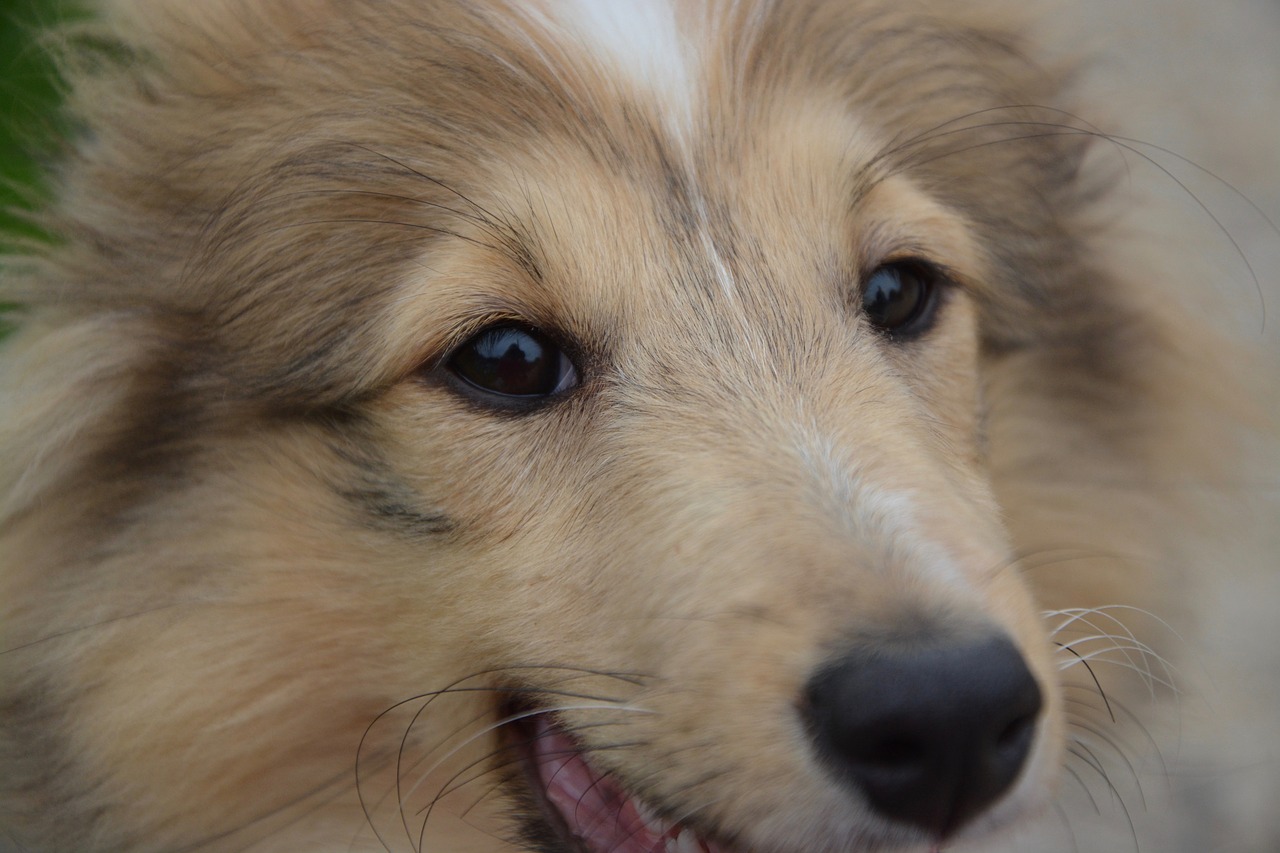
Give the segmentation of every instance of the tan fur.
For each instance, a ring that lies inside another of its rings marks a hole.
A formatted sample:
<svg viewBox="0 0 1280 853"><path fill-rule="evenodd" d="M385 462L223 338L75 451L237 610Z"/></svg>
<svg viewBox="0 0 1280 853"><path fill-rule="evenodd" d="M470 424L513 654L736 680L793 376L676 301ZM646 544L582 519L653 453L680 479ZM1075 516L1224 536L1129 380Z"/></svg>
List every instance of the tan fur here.
<svg viewBox="0 0 1280 853"><path fill-rule="evenodd" d="M0 431L0 827L24 850L413 850L429 803L423 849L445 853L514 851L506 753L492 727L511 688L589 696L561 714L589 744L625 743L597 760L747 851L922 849L929 841L877 818L808 758L792 708L808 674L843 643L927 625L995 624L1013 636L1047 696L1032 762L1012 792L964 833L963 843L1052 812L1075 735L1115 728L1111 701L1143 715L1146 686L1124 663L1163 674L1151 657L1123 648L1126 629L1155 647L1180 610L1169 562L1188 510L1160 485L1223 470L1220 437L1194 407L1215 373L1192 366L1196 342L1173 311L1149 309L1158 283L1111 259L1102 238L1088 127L1058 111L1057 83L1021 56L1004 29L879 0L689 4L680 20L711 69L687 135L670 128L662 102L528 15L494 2L151 2L115 6L102 30L134 52L80 70L72 106L92 130L66 161L61 199L47 220L62 242L4 279L4 293L26 306L22 331L5 347ZM571 333L584 351L580 391L536 414L499 416L463 400L440 379L440 360L489 321L514 318ZM857 281L885 260L923 252L957 280L937 328L916 344L890 345L858 319ZM1063 610L1137 606L1091 618L1111 634L1092 673L1056 646L1095 632L1088 622L1051 637ZM903 533L878 495L910 495L913 526Z"/></svg>

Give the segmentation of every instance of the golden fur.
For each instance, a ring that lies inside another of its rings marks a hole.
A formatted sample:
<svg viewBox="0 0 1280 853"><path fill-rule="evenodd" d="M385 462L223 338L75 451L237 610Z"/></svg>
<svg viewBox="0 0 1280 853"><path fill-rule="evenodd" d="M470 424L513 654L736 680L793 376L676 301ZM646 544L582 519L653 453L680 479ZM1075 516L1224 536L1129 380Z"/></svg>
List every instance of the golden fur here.
<svg viewBox="0 0 1280 853"><path fill-rule="evenodd" d="M696 48L698 93L682 114L679 94L620 72L540 5L485 2L150 2L118 3L73 60L73 109L87 129L63 165L59 201L45 219L57 246L7 270L2 294L25 307L0 375L0 826L19 850L408 850L487 853L519 849L520 782L498 724L512 695L532 693L578 733L598 763L730 849L786 853L927 848L936 841L885 820L815 767L792 717L806 677L840 646L928 626L959 635L980 622L1010 634L1045 694L1035 748L1012 792L961 832L957 846L1049 816L1073 766L1103 761L1078 744L1127 740L1119 725L1168 692L1161 654L1182 609L1172 554L1194 518L1166 483L1208 478L1228 463L1211 413L1239 405L1146 270L1109 255L1093 127L1065 111L1057 77L1023 58L1017 35L952 5L840 0L678 3L678 28ZM448 355L485 325L515 319L571 338L583 385L552 405L515 415L478 406L443 378ZM926 257L952 280L936 327L918 341L890 342L858 316L859 283L881 263Z"/></svg>

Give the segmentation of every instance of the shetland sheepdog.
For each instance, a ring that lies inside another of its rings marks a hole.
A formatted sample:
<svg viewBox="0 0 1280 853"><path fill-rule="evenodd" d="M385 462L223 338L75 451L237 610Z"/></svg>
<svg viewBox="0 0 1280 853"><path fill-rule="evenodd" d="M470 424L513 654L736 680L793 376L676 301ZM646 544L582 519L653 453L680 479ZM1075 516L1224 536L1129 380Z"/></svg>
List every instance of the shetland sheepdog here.
<svg viewBox="0 0 1280 853"><path fill-rule="evenodd" d="M54 241L7 264L0 300L21 306L0 366L0 845L23 851L417 851L421 853L845 853L1037 846L1070 820L1061 798L1082 787L1102 812L1134 801L1117 766L1142 764L1147 713L1176 690L1170 638L1187 603L1170 555L1194 519L1168 483L1220 471L1230 456L1213 421L1237 403L1151 268L1118 261L1107 225L1116 170L1055 70L1034 62L1015 26L955 3L887 0L145 0L118 3L68 41L69 110L82 129L60 164L57 199L39 220Z"/></svg>

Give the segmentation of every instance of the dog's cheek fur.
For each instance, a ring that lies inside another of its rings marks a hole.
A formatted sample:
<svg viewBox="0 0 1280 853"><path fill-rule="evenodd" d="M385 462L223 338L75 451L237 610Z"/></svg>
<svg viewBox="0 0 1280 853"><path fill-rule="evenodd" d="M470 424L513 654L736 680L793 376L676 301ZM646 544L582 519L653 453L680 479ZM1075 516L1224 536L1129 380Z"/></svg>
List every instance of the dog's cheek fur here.
<svg viewBox="0 0 1280 853"><path fill-rule="evenodd" d="M181 480L155 492L155 503L133 504L111 538L80 558L62 552L58 564L46 564L47 546L30 549L30 582L65 604L58 618L21 611L6 612L6 635L39 641L6 657L6 674L13 767L29 791L33 827L51 810L63 816L52 835L26 839L49 848L171 849L238 829L242 840L268 834L278 809L286 822L299 796L318 794L331 803L322 843L364 820L352 786L351 764L368 724L395 702L422 691L424 672L435 685L484 668L486 649L440 645L438 636L465 636L485 621L482 610L458 601L481 591L466 570L476 555L450 553L448 529L422 526L418 514L387 514L367 496L386 494L387 481L354 496L348 490L378 469L366 459L352 460L332 427L242 418L212 447L196 447L184 455ZM382 730L363 756L376 770L403 732ZM437 725L461 725L477 712L454 704L432 718ZM27 534L48 533L19 523L9 542L19 550ZM5 601L29 600L32 593L7 585ZM115 542L149 543L143 554ZM86 591L99 602L87 609ZM93 643L76 641L90 631ZM111 819L95 820L99 808Z"/></svg>

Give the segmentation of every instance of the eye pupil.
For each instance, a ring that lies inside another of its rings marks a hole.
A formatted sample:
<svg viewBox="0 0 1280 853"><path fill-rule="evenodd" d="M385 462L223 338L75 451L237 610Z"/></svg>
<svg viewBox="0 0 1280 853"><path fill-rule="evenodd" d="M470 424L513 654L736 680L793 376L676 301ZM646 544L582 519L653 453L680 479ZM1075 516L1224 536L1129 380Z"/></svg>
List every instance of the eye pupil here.
<svg viewBox="0 0 1280 853"><path fill-rule="evenodd" d="M902 262L886 264L876 269L867 279L863 289L862 302L863 310L871 324L878 329L899 338L921 333L926 330L932 317L936 290L936 275L921 265Z"/></svg>
<svg viewBox="0 0 1280 853"><path fill-rule="evenodd" d="M471 387L505 398L532 398L549 397L572 387L577 377L576 371L567 356L545 336L533 330L511 325L504 325L486 329L464 343L448 360L448 368Z"/></svg>
<svg viewBox="0 0 1280 853"><path fill-rule="evenodd" d="M532 336L513 329L498 329L482 334L474 344L471 360L478 378L482 378L490 390L516 395L532 393L544 383L549 361L542 346Z"/></svg>

